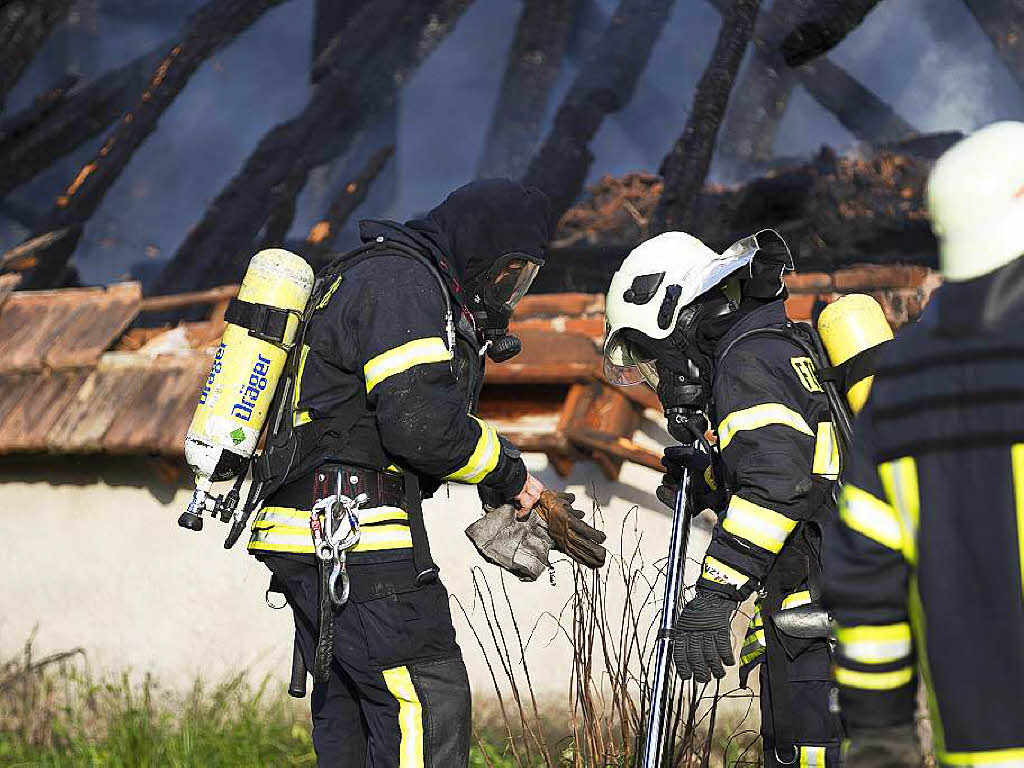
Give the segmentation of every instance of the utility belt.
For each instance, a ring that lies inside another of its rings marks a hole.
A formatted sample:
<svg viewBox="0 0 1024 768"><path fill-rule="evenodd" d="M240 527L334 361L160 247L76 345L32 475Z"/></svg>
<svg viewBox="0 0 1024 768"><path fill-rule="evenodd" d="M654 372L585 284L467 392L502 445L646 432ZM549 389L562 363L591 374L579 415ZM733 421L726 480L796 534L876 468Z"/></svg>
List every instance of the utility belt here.
<svg viewBox="0 0 1024 768"><path fill-rule="evenodd" d="M316 544L311 526L311 509L331 496L343 497L353 501L364 495L354 512L359 538L347 551L350 563L369 563L411 557L422 582L436 578L437 568L432 559L422 515L421 495L417 478L413 475L346 464L325 464L288 482L270 496L255 517L248 549L252 554L275 553L316 556ZM321 526L328 527L321 510Z"/></svg>

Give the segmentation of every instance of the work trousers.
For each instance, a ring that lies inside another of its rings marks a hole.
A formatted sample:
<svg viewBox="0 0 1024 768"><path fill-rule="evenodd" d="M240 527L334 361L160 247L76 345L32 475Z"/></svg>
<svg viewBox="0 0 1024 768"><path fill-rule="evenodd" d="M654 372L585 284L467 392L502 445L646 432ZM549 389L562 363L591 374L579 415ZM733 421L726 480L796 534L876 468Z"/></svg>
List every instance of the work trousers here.
<svg viewBox="0 0 1024 768"><path fill-rule="evenodd" d="M335 614L333 660L328 681L313 685L311 700L314 747L320 768L457 768L468 765L471 723L470 685L452 624L447 592L439 581L418 585L411 555L381 561L379 554L369 560L352 557L348 569L351 580L350 600ZM313 669L320 603L318 567L312 557L264 555L260 559L273 571L293 612L299 646L307 669Z"/></svg>
<svg viewBox="0 0 1024 768"><path fill-rule="evenodd" d="M760 673L761 732L766 768L777 768L781 766L807 766L813 768L836 768L841 765L841 744L843 733L840 717L831 708L835 684L831 681L830 658L826 639L815 641L786 663L789 719L795 744L798 748L797 753L777 754L775 738L775 715L787 716L777 709L778 703L773 702L768 665L762 662Z"/></svg>

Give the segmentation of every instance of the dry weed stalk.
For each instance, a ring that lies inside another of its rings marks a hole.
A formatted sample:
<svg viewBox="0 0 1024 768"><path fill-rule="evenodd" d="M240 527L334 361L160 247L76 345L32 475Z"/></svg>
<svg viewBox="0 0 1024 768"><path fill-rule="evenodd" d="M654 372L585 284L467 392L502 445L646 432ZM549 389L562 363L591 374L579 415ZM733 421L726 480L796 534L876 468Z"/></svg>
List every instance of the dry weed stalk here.
<svg viewBox="0 0 1024 768"><path fill-rule="evenodd" d="M562 559L556 566L570 570L574 591L557 616L546 614L536 622L525 642L505 585L504 574L499 574L506 618L501 616L487 575L480 567L473 570L473 614L455 597L488 667L506 741L506 757L518 768L625 768L635 764L643 741L645 720L652 694L653 651L665 571L665 561L645 562L635 506L622 520L619 552L611 553L607 565L595 573ZM673 768L708 766L711 762L737 764L754 748L758 733L745 724L752 712L753 699L750 691L736 690L721 694L717 687L682 684L673 677L669 697L669 723L674 751L668 763ZM567 698L568 734L547 734L552 718L541 717L526 654L543 618L551 618L573 652ZM748 700L747 713L735 724L715 735L718 701L739 698ZM593 517L601 519L601 510L595 501ZM486 765L495 766L485 754Z"/></svg>

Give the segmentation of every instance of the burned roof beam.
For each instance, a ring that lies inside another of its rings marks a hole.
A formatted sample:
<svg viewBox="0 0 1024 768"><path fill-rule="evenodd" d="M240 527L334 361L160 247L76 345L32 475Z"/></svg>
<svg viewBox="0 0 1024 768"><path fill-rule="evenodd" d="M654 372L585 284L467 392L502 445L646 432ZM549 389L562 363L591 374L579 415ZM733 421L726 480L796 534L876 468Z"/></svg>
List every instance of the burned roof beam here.
<svg viewBox="0 0 1024 768"><path fill-rule="evenodd" d="M552 89L560 71L569 35L576 0L525 0L511 47L507 55L505 72L477 171L477 177L522 177L539 137Z"/></svg>
<svg viewBox="0 0 1024 768"><path fill-rule="evenodd" d="M395 151L394 145L380 149L372 155L358 175L344 184L340 192L331 204L325 216L313 226L307 238L307 243L327 249L331 247L334 240L352 214L365 200L373 183L389 162Z"/></svg>
<svg viewBox="0 0 1024 768"><path fill-rule="evenodd" d="M400 85L448 34L472 0L376 0L362 8L331 47L332 55L323 62L319 82L305 108L292 119L276 126L266 133L234 178L230 180L190 232L156 283L155 293L170 293L207 287L240 277L274 205L280 203L274 188L295 173L305 173L344 152L360 129L396 103Z"/></svg>
<svg viewBox="0 0 1024 768"><path fill-rule="evenodd" d="M792 67L800 66L813 60L835 47L863 22L866 16L879 4L880 0L819 0L812 4L803 4L790 30L781 41L779 49L786 63Z"/></svg>
<svg viewBox="0 0 1024 768"><path fill-rule="evenodd" d="M325 55L338 38L354 15L371 0L315 0L313 27L313 41L311 67L311 81L316 84Z"/></svg>
<svg viewBox="0 0 1024 768"><path fill-rule="evenodd" d="M662 163L660 174L664 180L664 189L651 223L652 234L675 228L690 232L694 205L710 166L720 124L725 113L735 79L753 31L761 0L733 0L721 23L716 43L709 62L697 85L692 104L683 132Z"/></svg>
<svg viewBox="0 0 1024 768"><path fill-rule="evenodd" d="M840 123L859 140L875 144L899 141L917 133L916 129L875 94L844 69L823 55L810 65L793 68L793 73L808 92L821 106L836 116ZM787 29L785 20L773 9L766 9L760 13L753 39L758 51L771 66L786 67L777 48ZM728 0L706 0L724 14L728 6Z"/></svg>
<svg viewBox="0 0 1024 768"><path fill-rule="evenodd" d="M7 95L17 82L54 27L70 10L74 0L9 0L0 5L0 110L2 108Z"/></svg>
<svg viewBox="0 0 1024 768"><path fill-rule="evenodd" d="M85 84L79 84L61 94L61 98L47 105L34 105L0 125L0 166L6 169L0 179L0 197L32 179L55 162L101 132L133 106L145 87L151 74L173 43L168 41L152 51L106 73Z"/></svg>
<svg viewBox="0 0 1024 768"><path fill-rule="evenodd" d="M979 25L991 41L997 54L1022 88L1024 88L1024 4L1019 0L964 0L966 6L976 19Z"/></svg>
<svg viewBox="0 0 1024 768"><path fill-rule="evenodd" d="M216 51L229 43L281 0L210 0L189 18L184 35L179 43L170 49L156 67L148 84L132 110L126 113L92 160L83 167L57 200L55 206L43 220L36 235L66 227L78 228L75 236L61 239L51 248L40 253L37 266L25 276L21 289L38 289L59 286L65 277L67 264L80 237L80 228L98 208L106 194L141 145L155 129L159 119L188 83L200 65Z"/></svg>
<svg viewBox="0 0 1024 768"><path fill-rule="evenodd" d="M534 155L523 178L524 183L540 187L551 197L553 214L558 217L570 207L582 189L593 158L589 144L607 115L618 111L628 102L671 10L674 0L620 0L618 7L599 41L588 54L555 117L554 124L543 144Z"/></svg>

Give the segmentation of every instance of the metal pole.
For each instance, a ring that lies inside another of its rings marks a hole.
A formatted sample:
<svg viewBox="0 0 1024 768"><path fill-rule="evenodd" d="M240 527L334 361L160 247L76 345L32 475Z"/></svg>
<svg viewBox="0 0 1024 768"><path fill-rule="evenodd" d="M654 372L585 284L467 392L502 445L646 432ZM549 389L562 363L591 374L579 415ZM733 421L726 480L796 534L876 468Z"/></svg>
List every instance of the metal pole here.
<svg viewBox="0 0 1024 768"><path fill-rule="evenodd" d="M672 529L666 573L662 615L654 652L655 666L651 695L651 706L646 725L646 735L641 758L638 768L662 768L665 756L672 746L665 743L668 737L667 719L668 707L667 695L671 673L672 631L678 602L684 580L685 562L690 526L687 499L690 473L684 468L675 502Z"/></svg>

